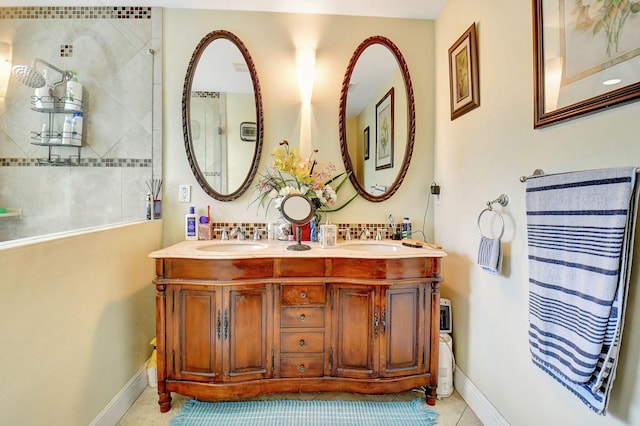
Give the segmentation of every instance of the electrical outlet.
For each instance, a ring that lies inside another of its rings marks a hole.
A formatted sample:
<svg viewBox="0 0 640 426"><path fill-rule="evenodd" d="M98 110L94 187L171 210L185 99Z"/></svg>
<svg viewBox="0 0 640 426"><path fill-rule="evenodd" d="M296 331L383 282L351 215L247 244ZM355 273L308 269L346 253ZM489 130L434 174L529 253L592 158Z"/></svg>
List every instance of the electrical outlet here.
<svg viewBox="0 0 640 426"><path fill-rule="evenodd" d="M190 202L191 198L191 186L189 185L180 185L179 188L179 202L186 203Z"/></svg>

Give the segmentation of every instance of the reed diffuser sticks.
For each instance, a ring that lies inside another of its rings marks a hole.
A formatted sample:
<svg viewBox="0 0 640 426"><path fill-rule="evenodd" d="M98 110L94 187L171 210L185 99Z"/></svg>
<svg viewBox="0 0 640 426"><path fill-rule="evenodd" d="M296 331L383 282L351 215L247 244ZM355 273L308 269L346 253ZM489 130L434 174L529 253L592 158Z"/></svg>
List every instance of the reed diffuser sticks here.
<svg viewBox="0 0 640 426"><path fill-rule="evenodd" d="M146 184L153 198L153 200L159 200L160 198L160 194L162 186L162 179L154 179L147 181Z"/></svg>

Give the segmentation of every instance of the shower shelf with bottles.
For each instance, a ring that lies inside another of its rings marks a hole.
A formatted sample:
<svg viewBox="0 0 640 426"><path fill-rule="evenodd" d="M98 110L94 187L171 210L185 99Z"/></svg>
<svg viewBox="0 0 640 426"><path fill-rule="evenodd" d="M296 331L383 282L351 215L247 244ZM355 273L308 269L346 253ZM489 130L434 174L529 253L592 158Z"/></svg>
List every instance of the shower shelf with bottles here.
<svg viewBox="0 0 640 426"><path fill-rule="evenodd" d="M48 157L38 159L38 164L56 166L76 166L80 164L82 141L82 121L79 122L79 129L68 128L63 124L68 118L71 122L77 114L83 115L83 106L81 100L74 100L71 104L68 99L52 96L32 96L32 110L48 115L40 131L31 131L32 145L48 147ZM75 149L75 153L63 157L62 153L71 149Z"/></svg>

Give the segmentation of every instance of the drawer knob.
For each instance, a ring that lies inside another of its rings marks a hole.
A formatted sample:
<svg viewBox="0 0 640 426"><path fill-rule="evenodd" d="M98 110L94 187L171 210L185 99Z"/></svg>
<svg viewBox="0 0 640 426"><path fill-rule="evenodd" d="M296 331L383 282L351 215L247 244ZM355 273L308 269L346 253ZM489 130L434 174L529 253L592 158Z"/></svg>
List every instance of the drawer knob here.
<svg viewBox="0 0 640 426"><path fill-rule="evenodd" d="M305 340L301 339L299 342L299 346L301 347L305 346Z"/></svg>
<svg viewBox="0 0 640 426"><path fill-rule="evenodd" d="M305 370L305 368L303 364L302 363L299 367L299 372L304 372Z"/></svg>
<svg viewBox="0 0 640 426"><path fill-rule="evenodd" d="M306 318L305 314L301 314L299 317L300 322L301 321L304 321Z"/></svg>
<svg viewBox="0 0 640 426"><path fill-rule="evenodd" d="M300 294L300 298L305 299L306 297L306 292L302 291Z"/></svg>

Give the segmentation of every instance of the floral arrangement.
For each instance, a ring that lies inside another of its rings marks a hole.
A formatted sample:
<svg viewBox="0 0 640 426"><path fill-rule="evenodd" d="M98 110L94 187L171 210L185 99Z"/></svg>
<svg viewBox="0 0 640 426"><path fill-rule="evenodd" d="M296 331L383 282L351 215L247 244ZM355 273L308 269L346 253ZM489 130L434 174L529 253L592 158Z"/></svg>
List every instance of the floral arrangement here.
<svg viewBox="0 0 640 426"><path fill-rule="evenodd" d="M260 178L255 188L258 195L255 201L268 208L273 202L278 210L281 202L287 195L294 194L304 195L312 201L317 211L322 212L331 212L340 210L352 201L358 194L354 195L342 205L338 206L338 197L337 193L346 181L349 175L345 172L332 176L337 169L331 162L322 168L318 166L317 161L311 157L304 159L300 156L295 148L291 149L288 142L283 139L271 154L274 162L265 172L260 174ZM312 153L318 153L317 149Z"/></svg>
<svg viewBox="0 0 640 426"><path fill-rule="evenodd" d="M576 23L576 30L581 31L587 31L591 30L594 36L601 31L605 32L607 45L606 50L607 55L611 56L613 48L617 53L618 47L619 37L625 23L630 14L640 12L640 1L622 0L576 0L574 12L577 16Z"/></svg>

